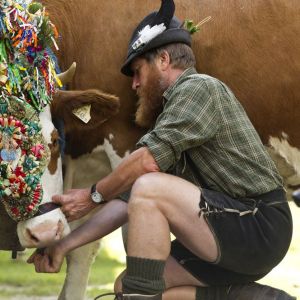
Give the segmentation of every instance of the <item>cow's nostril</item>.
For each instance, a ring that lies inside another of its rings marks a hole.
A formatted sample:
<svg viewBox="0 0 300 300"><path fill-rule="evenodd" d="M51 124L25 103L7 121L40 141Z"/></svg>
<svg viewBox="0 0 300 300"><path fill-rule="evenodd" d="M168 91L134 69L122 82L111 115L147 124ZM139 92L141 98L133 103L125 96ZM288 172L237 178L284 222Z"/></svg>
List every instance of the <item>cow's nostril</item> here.
<svg viewBox="0 0 300 300"><path fill-rule="evenodd" d="M32 233L30 230L31 229L26 229L28 235L31 240L37 243L39 242L39 239L33 234Z"/></svg>

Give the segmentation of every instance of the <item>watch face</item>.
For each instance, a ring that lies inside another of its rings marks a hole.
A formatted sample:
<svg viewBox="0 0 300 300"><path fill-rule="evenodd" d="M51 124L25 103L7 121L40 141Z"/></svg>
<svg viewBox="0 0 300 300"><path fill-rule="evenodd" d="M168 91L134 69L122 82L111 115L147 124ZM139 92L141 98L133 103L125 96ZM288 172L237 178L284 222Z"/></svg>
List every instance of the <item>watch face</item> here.
<svg viewBox="0 0 300 300"><path fill-rule="evenodd" d="M101 195L97 192L95 192L91 194L91 197L94 202L99 203L101 200Z"/></svg>

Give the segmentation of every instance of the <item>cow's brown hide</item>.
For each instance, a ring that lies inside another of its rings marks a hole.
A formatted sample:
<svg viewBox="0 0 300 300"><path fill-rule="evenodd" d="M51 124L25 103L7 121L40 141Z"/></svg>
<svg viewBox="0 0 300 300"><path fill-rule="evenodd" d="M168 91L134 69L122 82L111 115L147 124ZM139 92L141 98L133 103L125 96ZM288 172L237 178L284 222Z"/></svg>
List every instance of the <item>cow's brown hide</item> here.
<svg viewBox="0 0 300 300"><path fill-rule="evenodd" d="M21 251L25 249L20 245L16 230L17 223L10 218L7 213L2 203L0 201L0 250L4 250Z"/></svg>
<svg viewBox="0 0 300 300"><path fill-rule="evenodd" d="M66 139L66 146L65 153L72 153L72 157L77 157L84 153L91 151L93 148L94 144L89 145L90 142L94 142L93 134L97 134L97 141L99 144L103 143L104 135L101 134L102 130L106 128L106 121L110 120L110 118L116 115L119 111L120 105L119 98L113 95L102 92L94 89L82 91L59 91L54 97L51 107L51 113L53 117L64 120L64 128ZM86 124L71 112L75 109L81 107L87 104L91 104L91 120Z"/></svg>
<svg viewBox="0 0 300 300"><path fill-rule="evenodd" d="M107 94L97 90L87 90L85 91L59 91L54 97L51 107L51 114L56 118L62 118L65 122L65 133L66 133L77 128L81 128L83 123L72 112L74 109L79 108L87 104L91 104L91 120L83 126L88 130L93 129L100 124L101 124L110 118L114 115L118 113L119 109L119 98L115 96Z"/></svg>
<svg viewBox="0 0 300 300"><path fill-rule="evenodd" d="M51 156L50 161L48 165L48 169L50 174L54 174L56 172L57 168L58 160L60 156L59 136L59 135L57 130L53 130L53 131L51 134L51 143L48 144L49 148L50 148Z"/></svg>
<svg viewBox="0 0 300 300"><path fill-rule="evenodd" d="M211 15L211 21L202 26L200 33L193 35L193 48L197 61L197 69L201 72L217 77L229 85L245 108L265 144L267 143L270 135L277 136L283 131L289 136L289 141L293 146L300 147L300 130L295 130L295 125L300 117L300 112L298 108L299 98L298 94L299 76L300 20L299 16L300 0L255 0L251 1L235 0L175 0L176 9L175 14L182 20L188 18L197 22ZM145 15L160 7L161 0L131 0L127 1L119 0L110 1L98 0L83 1L79 0L42 0L48 10L62 37L59 46L60 63L63 70L73 62L77 62L77 72L71 85L71 89L100 88L120 97L121 107L119 114L111 119L109 126L94 129L105 138L110 134L114 135L114 147L120 155L134 144L137 138L138 132L130 123L133 118L135 107L135 97L131 90L130 80L120 73L120 68L126 57L128 41L133 30ZM82 154L87 153L100 144L96 135L93 139L84 134L81 142ZM134 142L128 140L129 133L136 136ZM71 155L76 146L75 142L69 149ZM78 136L78 132L74 132L74 136Z"/></svg>

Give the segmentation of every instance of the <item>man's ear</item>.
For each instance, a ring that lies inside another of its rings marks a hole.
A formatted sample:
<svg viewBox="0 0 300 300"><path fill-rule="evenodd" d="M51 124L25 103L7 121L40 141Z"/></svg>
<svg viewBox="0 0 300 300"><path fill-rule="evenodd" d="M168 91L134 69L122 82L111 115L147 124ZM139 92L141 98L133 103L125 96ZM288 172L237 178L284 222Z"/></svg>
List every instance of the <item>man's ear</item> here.
<svg viewBox="0 0 300 300"><path fill-rule="evenodd" d="M166 51L162 51L160 54L159 58L159 62L161 70L164 71L168 69L170 65L170 57L168 52Z"/></svg>

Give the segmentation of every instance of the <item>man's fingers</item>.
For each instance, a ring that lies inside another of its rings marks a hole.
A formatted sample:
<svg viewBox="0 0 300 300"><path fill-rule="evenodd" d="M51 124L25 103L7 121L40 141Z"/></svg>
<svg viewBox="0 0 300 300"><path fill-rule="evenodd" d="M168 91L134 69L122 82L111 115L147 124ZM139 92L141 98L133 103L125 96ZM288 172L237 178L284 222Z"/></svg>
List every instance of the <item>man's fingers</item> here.
<svg viewBox="0 0 300 300"><path fill-rule="evenodd" d="M62 199L62 195L56 195L52 196L52 202L63 205Z"/></svg>
<svg viewBox="0 0 300 300"><path fill-rule="evenodd" d="M34 263L34 258L36 254L36 252L35 252L27 259L27 263L32 264L30 263Z"/></svg>
<svg viewBox="0 0 300 300"><path fill-rule="evenodd" d="M34 263L36 257L38 256L42 256L44 253L44 249L46 248L39 248L41 249L36 249L27 260L27 263Z"/></svg>
<svg viewBox="0 0 300 300"><path fill-rule="evenodd" d="M33 262L35 266L35 271L39 273L41 269L41 262L43 258L44 257L38 254L36 254L33 260Z"/></svg>
<svg viewBox="0 0 300 300"><path fill-rule="evenodd" d="M40 267L41 272L47 273L51 272L50 260L48 255L45 255L42 260L41 263L41 269Z"/></svg>
<svg viewBox="0 0 300 300"><path fill-rule="evenodd" d="M52 202L56 203L57 204L61 205L60 210L61 208L61 210L64 214L66 217L67 218L68 218L68 214L69 215L67 210L66 209L65 204L63 200L63 195L56 195L52 196Z"/></svg>
<svg viewBox="0 0 300 300"><path fill-rule="evenodd" d="M37 255L34 260L35 267L35 271L38 273L53 273L54 271L51 265L50 264L50 260L48 255L40 256L42 255Z"/></svg>

